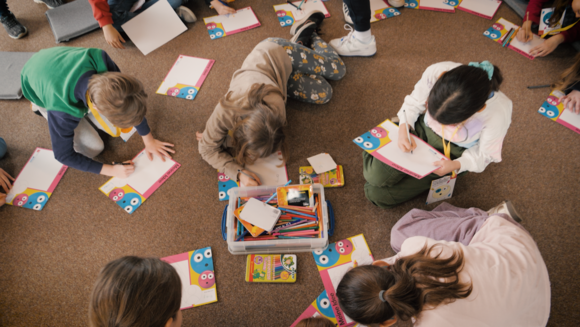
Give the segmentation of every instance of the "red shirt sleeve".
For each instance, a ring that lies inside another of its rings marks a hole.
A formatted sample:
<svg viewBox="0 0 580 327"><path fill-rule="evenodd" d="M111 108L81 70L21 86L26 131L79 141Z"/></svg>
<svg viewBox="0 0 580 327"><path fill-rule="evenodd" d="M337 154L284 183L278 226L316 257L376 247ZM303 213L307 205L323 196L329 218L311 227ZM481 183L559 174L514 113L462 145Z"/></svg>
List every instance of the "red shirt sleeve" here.
<svg viewBox="0 0 580 327"><path fill-rule="evenodd" d="M112 14L110 13L110 9L107 0L88 0L92 8L93 13L94 17L98 22L101 28L106 25L113 24Z"/></svg>
<svg viewBox="0 0 580 327"><path fill-rule="evenodd" d="M565 42L574 42L580 40L580 22L579 22L569 29L560 33L564 36Z"/></svg>
<svg viewBox="0 0 580 327"><path fill-rule="evenodd" d="M530 0L528 5L526 9L526 13L523 18L524 18L524 23L527 19L528 12L529 14L529 20L533 21L534 23L538 24L540 23L541 15L541 11L543 8L544 4L550 1L551 0Z"/></svg>

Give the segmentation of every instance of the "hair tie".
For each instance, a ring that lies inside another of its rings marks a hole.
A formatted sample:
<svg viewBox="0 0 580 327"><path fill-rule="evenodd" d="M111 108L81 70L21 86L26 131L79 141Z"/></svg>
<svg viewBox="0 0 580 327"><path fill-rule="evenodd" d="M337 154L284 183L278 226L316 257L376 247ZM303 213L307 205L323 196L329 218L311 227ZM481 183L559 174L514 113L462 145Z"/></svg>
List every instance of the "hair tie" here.
<svg viewBox="0 0 580 327"><path fill-rule="evenodd" d="M383 297L383 295L385 291L386 290L381 290L379 294L379 297L382 302L386 302L386 301Z"/></svg>
<svg viewBox="0 0 580 327"><path fill-rule="evenodd" d="M485 60L480 63L476 62L471 62L467 65L469 66L476 67L484 70L488 75L489 80L492 80L492 78L494 71L494 66L489 61Z"/></svg>

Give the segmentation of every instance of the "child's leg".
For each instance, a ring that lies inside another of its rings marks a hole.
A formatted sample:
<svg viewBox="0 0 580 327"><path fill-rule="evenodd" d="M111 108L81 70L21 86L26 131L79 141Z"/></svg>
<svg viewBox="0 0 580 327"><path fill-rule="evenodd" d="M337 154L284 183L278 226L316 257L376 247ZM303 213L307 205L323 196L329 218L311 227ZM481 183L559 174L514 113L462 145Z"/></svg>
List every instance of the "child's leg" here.
<svg viewBox="0 0 580 327"><path fill-rule="evenodd" d="M442 240L450 242L459 242L467 246L473 237L480 229L489 216L487 212L477 208L471 208L467 209L459 208L444 202L432 211L426 211L417 209L413 209L400 219L391 230L391 246L395 252L400 252L402 243L408 238L415 236L423 236L438 240Z"/></svg>
<svg viewBox="0 0 580 327"><path fill-rule="evenodd" d="M10 12L7 5L7 0L0 0L0 17L4 17L9 15L10 13Z"/></svg>
<svg viewBox="0 0 580 327"><path fill-rule="evenodd" d="M345 75L346 71L344 64L338 55L334 51L330 51L331 48L322 41L318 36L312 39L317 40L316 43L319 44L317 51L281 38L268 38L266 41L275 43L283 47L286 51L292 62L293 70L312 75L319 75L331 80L339 80ZM325 45L329 48L326 48L327 52L324 52L323 47Z"/></svg>
<svg viewBox="0 0 580 327"><path fill-rule="evenodd" d="M147 0L140 9L135 12L138 13L139 13L145 10L154 4L158 2L158 0ZM181 0L167 0L173 9L176 10L182 5L183 1Z"/></svg>
<svg viewBox="0 0 580 327"><path fill-rule="evenodd" d="M404 176L398 183L393 186L379 187L367 182L364 187L365 194L368 200L377 206L383 208L392 208L409 200L410 200L430 189L431 181L440 177L434 174L431 174L421 179L417 179L408 175Z"/></svg>
<svg viewBox="0 0 580 327"><path fill-rule="evenodd" d="M309 103L318 104L324 104L331 100L332 94L332 88L328 82L323 78L317 75L313 75L305 74L299 71L293 71L288 81L287 92L289 98Z"/></svg>

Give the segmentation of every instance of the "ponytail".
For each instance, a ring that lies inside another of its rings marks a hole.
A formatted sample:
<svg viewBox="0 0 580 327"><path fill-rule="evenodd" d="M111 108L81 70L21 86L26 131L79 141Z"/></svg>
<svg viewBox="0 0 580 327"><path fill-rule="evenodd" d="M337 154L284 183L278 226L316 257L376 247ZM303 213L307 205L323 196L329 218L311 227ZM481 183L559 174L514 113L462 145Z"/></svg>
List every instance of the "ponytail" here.
<svg viewBox="0 0 580 327"><path fill-rule="evenodd" d="M382 323L396 316L403 321L407 321L413 317L418 317L426 306L433 308L440 304L446 304L468 297L472 291L472 284L459 282L459 274L463 267L464 259L462 250L453 253L449 258L443 259L439 258L441 253L431 256L431 252L437 245L429 247L425 246L418 253L398 259L393 266L380 267L372 265L353 268L344 276L337 289L337 295L340 306L345 314L357 322L364 324Z"/></svg>
<svg viewBox="0 0 580 327"><path fill-rule="evenodd" d="M458 124L466 120L483 108L491 93L498 91L503 81L503 77L499 68L485 61L475 66L461 65L445 73L440 77L431 90L428 99L428 107L429 113L435 120L444 125Z"/></svg>

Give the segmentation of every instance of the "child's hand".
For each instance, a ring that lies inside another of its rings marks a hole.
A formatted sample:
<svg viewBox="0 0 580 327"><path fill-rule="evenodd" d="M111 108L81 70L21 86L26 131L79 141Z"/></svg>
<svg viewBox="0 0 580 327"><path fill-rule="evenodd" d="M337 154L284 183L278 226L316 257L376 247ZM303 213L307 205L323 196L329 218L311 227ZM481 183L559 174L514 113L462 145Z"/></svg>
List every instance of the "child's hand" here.
<svg viewBox="0 0 580 327"><path fill-rule="evenodd" d="M517 40L524 43L531 41L533 38L533 34L531 30L532 22L532 21L527 20L529 21L524 22L521 29L518 32L516 36Z"/></svg>
<svg viewBox="0 0 580 327"><path fill-rule="evenodd" d="M565 109L569 109L572 113L580 114L580 91L574 90L572 92L567 95L562 97L560 100L563 104Z"/></svg>
<svg viewBox="0 0 580 327"><path fill-rule="evenodd" d="M458 170L461 168L461 164L459 161L445 160L441 160L433 163L434 166L439 166L441 167L433 172L434 173L439 176L443 176L453 171Z"/></svg>
<svg viewBox="0 0 580 327"><path fill-rule="evenodd" d="M253 179L249 177L241 172L238 173L238 179L242 185L247 187L250 186L257 186L261 185L261 182L258 176L254 173L248 170L243 170L243 172L253 177Z"/></svg>
<svg viewBox="0 0 580 327"><path fill-rule="evenodd" d="M6 193L8 193L12 187L10 180L14 181L15 179L2 169L0 167L0 184Z"/></svg>
<svg viewBox="0 0 580 327"><path fill-rule="evenodd" d="M544 43L535 47L530 50L530 55L534 56L535 57L543 57L549 54L554 51L557 47L557 46L563 42L564 42L564 37L560 34L558 34L545 41Z"/></svg>
<svg viewBox="0 0 580 327"><path fill-rule="evenodd" d="M201 141L202 137L203 137L203 133L197 132L196 131L196 135L197 141Z"/></svg>
<svg viewBox="0 0 580 327"><path fill-rule="evenodd" d="M109 24L102 27L105 39L108 44L114 48L121 49L125 49L122 43L125 43L125 41L119 32L114 28L112 24Z"/></svg>
<svg viewBox="0 0 580 327"><path fill-rule="evenodd" d="M155 154L159 155L163 162L165 162L165 157L171 158L168 152L174 153L176 152L168 147L174 147L174 145L166 142L162 142L156 139L154 139L151 133L150 133L142 137L144 141L145 146L145 150L150 161L152 161Z"/></svg>
<svg viewBox="0 0 580 327"><path fill-rule="evenodd" d="M417 146L413 137L411 135L411 143L409 143L409 139L407 135L408 124L404 123L400 124L399 128L398 139L398 147L404 152L409 152L415 149Z"/></svg>
<svg viewBox="0 0 580 327"><path fill-rule="evenodd" d="M232 14L236 12L236 10L230 7L223 4L219 1L218 0L214 0L210 2L212 3L211 4L216 11L217 11L219 15Z"/></svg>
<svg viewBox="0 0 580 327"><path fill-rule="evenodd" d="M111 176L121 178L123 179L128 177L136 170L131 160L123 162L126 163L130 163L130 165L123 165L119 164L111 165L105 164L102 169L100 173L103 175Z"/></svg>

